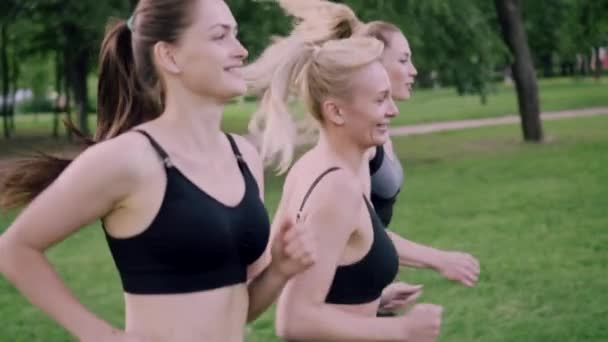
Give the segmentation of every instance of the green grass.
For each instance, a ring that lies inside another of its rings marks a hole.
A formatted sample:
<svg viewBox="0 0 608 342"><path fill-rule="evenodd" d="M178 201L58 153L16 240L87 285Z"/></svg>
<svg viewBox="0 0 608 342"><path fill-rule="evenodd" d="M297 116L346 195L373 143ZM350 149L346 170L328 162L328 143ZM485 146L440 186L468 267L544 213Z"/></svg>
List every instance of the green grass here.
<svg viewBox="0 0 608 342"><path fill-rule="evenodd" d="M480 259L482 271L478 287L469 289L442 279L431 271L407 269L399 275L402 280L426 285L422 300L445 305L441 341L565 341L608 341L608 276L608 218L605 207L608 196L608 116L547 122L544 126L549 142L541 144L520 143L520 131L517 125L476 129L395 139L396 149L406 168L406 184L398 202L393 229L413 240L442 248L468 251ZM95 225L85 229L48 253L62 276L88 307L115 324L121 324L123 311L119 281L99 226ZM65 333L36 309L31 306L6 282L0 278L0 315L3 319L0 341L69 341ZM250 327L247 342L279 341L273 337L273 313L271 309ZM276 207L282 180L270 175L267 182L268 208L272 213ZM0 218L0 232L10 223L11 217Z"/></svg>
<svg viewBox="0 0 608 342"><path fill-rule="evenodd" d="M412 98L408 101L399 103L400 115L393 120L393 125L403 125L427 122L444 121L501 116L518 113L515 91L513 85L496 84L493 92L489 95L487 105L481 105L479 96L475 95L458 96L453 88L433 90L426 89L415 90ZM592 79L562 79L544 79L539 81L541 110L548 111L604 106L608 106L608 80L604 78L599 81ZM47 113L37 115L18 115L16 135L20 137L46 137L50 135L52 124L52 116ZM224 116L223 127L226 131L242 133L246 131L247 122L256 107L255 103L245 102L227 106ZM17 139L13 142L0 138L0 156L9 149L15 150L10 146L23 144ZM91 114L90 119L90 127L94 127L96 118Z"/></svg>
<svg viewBox="0 0 608 342"><path fill-rule="evenodd" d="M401 114L393 120L393 125L400 125L426 122L443 121L478 118L494 117L518 113L517 100L514 86L501 84L496 86L495 92L489 95L486 106L480 103L480 97L475 95L458 96L453 89L428 90L414 91L412 98L399 104ZM604 79L598 82L591 79L582 79L578 80L570 79L547 79L539 81L540 106L542 111L551 111L582 108L608 105L608 82Z"/></svg>

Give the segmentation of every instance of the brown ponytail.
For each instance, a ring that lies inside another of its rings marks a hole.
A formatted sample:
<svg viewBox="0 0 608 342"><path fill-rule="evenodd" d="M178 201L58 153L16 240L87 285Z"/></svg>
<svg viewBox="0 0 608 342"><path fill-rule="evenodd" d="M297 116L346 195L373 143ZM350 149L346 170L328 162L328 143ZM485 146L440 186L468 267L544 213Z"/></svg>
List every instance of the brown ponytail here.
<svg viewBox="0 0 608 342"><path fill-rule="evenodd" d="M81 138L85 147L117 136L144 122L157 118L163 112L162 83L155 69L152 57L153 46L160 41L175 43L183 32L192 22L196 0L140 0L133 16L132 27L128 28L125 20L112 21L108 27L100 50L96 132L93 138L85 136L70 122L65 122L67 128ZM56 157L45 153L39 153L35 156L11 162L9 166L0 172L0 208L15 208L27 204L53 182L71 162L73 159Z"/></svg>

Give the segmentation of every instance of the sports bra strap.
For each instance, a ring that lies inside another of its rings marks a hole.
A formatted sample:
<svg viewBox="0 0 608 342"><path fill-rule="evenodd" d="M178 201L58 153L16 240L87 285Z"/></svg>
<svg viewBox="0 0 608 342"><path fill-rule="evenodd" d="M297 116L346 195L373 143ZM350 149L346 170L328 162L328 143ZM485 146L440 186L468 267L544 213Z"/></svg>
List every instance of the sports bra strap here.
<svg viewBox="0 0 608 342"><path fill-rule="evenodd" d="M239 162L244 162L243 156L242 155L232 135L228 133L225 133L228 139L232 150L234 154Z"/></svg>
<svg viewBox="0 0 608 342"><path fill-rule="evenodd" d="M147 132L143 130L137 129L132 131L137 132L143 134L149 141L157 153L161 158L166 168L170 168L174 166L170 159L168 154L153 137Z"/></svg>
<svg viewBox="0 0 608 342"><path fill-rule="evenodd" d="M338 167L331 167L318 176L311 185L304 197L300 207L297 214L297 220L299 220L301 215L301 213L307 200L311 194L314 188L316 187L323 177L332 172L341 169Z"/></svg>

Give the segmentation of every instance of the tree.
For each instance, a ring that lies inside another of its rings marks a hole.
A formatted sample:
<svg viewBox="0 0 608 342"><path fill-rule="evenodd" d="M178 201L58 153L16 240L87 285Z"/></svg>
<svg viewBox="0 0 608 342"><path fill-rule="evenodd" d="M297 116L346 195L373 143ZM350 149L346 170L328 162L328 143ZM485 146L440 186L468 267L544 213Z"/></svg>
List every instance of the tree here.
<svg viewBox="0 0 608 342"><path fill-rule="evenodd" d="M88 78L96 63L96 59L92 57L97 55L98 50L108 18L115 16L126 18L129 12L130 3L125 0L109 0L101 2L88 0L46 0L30 2L34 4L28 8L27 16L32 24L26 40L31 42L32 50L30 54L38 53L44 54L50 59L62 55L63 67L61 71L64 75L56 77L56 84L65 84L64 90L68 99L72 93L77 115L77 125L83 133L87 134L91 131L88 126L89 96ZM64 79L64 82L58 82L57 77Z"/></svg>
<svg viewBox="0 0 608 342"><path fill-rule="evenodd" d="M485 11L481 1L463 1L439 0L412 1L394 0L374 1L362 0L334 0L349 5L363 21L380 20L391 22L400 28L409 41L413 54L413 59L419 72L418 83L424 86L430 86L438 83L455 86L458 93L462 95L472 93L480 94L482 104L486 101L490 83L496 75L495 71L501 62L506 49L499 34L491 27L491 16Z"/></svg>
<svg viewBox="0 0 608 342"><path fill-rule="evenodd" d="M8 47L8 25L3 23L0 27L0 69L2 72L2 91L0 96L2 100L2 107L0 108L3 119L3 134L5 138L10 138L10 129L8 112L9 92L9 76Z"/></svg>
<svg viewBox="0 0 608 342"><path fill-rule="evenodd" d="M14 49L10 49L11 37L11 21L21 10L21 4L15 0L5 0L0 5L0 57L1 91L0 96L2 99L2 105L0 108L0 113L3 119L3 136L8 139L11 135L11 130L14 129L14 120L12 120L14 112L14 90L16 90L16 79L18 76L18 65L15 56Z"/></svg>
<svg viewBox="0 0 608 342"><path fill-rule="evenodd" d="M522 125L524 140L537 142L542 140L543 136L538 96L538 86L534 67L528 45L525 31L520 9L520 4L519 0L495 0L495 5L499 22L502 29L504 39L514 58L512 69L517 91L519 110L522 121Z"/></svg>

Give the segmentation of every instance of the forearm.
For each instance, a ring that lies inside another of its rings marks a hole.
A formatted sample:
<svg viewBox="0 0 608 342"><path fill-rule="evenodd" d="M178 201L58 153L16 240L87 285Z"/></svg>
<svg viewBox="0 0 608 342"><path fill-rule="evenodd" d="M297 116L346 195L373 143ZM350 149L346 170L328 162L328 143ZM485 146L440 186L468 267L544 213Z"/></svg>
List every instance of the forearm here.
<svg viewBox="0 0 608 342"><path fill-rule="evenodd" d="M276 272L269 266L248 285L249 299L249 303L247 321L250 322L256 319L270 306L271 306L280 293L286 283L287 279Z"/></svg>
<svg viewBox="0 0 608 342"><path fill-rule="evenodd" d="M0 270L31 303L39 308L81 341L94 341L98 336L111 334L116 331L106 322L97 317L83 306L75 297L59 277L43 254L34 250L23 248L11 247L2 249L0 256Z"/></svg>
<svg viewBox="0 0 608 342"><path fill-rule="evenodd" d="M437 249L419 244L408 240L400 236L393 232L389 231L389 235L398 253L400 265L421 268L428 268L437 269L441 261L442 251Z"/></svg>
<svg viewBox="0 0 608 342"><path fill-rule="evenodd" d="M407 341L406 320L402 317L391 317L383 318L358 316L336 308L331 305L323 305L319 307L306 309L302 308L290 308L290 314L283 317L277 316L277 333L283 338L290 340L319 340L362 341L368 342L372 341L401 342Z"/></svg>

